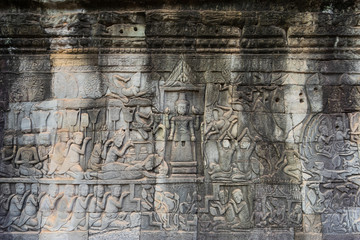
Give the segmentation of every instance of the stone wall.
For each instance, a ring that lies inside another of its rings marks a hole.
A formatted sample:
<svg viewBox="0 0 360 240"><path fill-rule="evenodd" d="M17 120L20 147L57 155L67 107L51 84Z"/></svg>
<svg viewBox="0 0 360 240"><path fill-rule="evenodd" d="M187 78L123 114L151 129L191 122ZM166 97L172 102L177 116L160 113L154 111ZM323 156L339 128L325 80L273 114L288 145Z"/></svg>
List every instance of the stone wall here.
<svg viewBox="0 0 360 240"><path fill-rule="evenodd" d="M0 239L272 239L287 240L360 239L360 66L359 61L360 3L355 1L249 1L134 1L26 0L0 3L0 218Z"/></svg>

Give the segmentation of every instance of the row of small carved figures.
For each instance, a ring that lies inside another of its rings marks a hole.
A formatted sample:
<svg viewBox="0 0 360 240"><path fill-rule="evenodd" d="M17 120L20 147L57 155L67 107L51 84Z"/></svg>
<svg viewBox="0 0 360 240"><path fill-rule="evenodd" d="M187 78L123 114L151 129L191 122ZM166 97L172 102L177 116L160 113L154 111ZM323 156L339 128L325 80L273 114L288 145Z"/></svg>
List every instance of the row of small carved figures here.
<svg viewBox="0 0 360 240"><path fill-rule="evenodd" d="M102 230L111 228L120 229L135 226L140 223L136 212L131 213L123 211L124 199L131 193L127 191L122 191L121 185L110 185L110 192L105 192L105 188L102 184L94 186L94 194L89 194L89 186L86 184L80 184L78 188L78 194L75 196L75 185L65 185L64 191L59 193L59 187L56 183L48 185L47 192L41 192L39 195L39 188L38 184L32 184L29 190L26 190L26 185L23 183L15 183L15 193L11 194L10 184L4 182L1 187L0 204L0 229L3 231L35 231L41 229L52 231L65 230L63 231L84 230L91 228Z"/></svg>
<svg viewBox="0 0 360 240"><path fill-rule="evenodd" d="M84 138L84 134L81 132L74 133L73 139L68 140L68 132L62 132L60 135L60 141L55 144L48 154L40 153L39 149L31 144L27 144L16 151L16 145L11 156L5 157L5 148L2 152L2 161L0 164L0 176L4 177L21 176L36 176L40 177L46 175L68 175L75 178L92 178L91 174L86 174L80 163L80 159L84 157L86 146L91 138L88 137ZM88 161L87 168L91 171L99 171L104 164L112 162L116 162L119 158L125 157L125 153L134 148L134 143L131 141L124 142L125 132L123 129L116 132L113 138L109 139L104 145L98 143L93 147L91 155ZM145 150L149 162L153 156ZM14 161L16 167L12 164L6 164L5 161ZM122 168L126 168L127 164L123 164Z"/></svg>

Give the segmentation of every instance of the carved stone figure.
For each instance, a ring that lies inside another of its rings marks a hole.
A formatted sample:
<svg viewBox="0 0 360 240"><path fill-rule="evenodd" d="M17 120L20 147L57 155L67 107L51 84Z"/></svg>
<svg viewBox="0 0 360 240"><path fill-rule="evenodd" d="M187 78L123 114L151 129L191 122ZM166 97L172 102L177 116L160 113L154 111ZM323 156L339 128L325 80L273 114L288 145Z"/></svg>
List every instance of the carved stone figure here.
<svg viewBox="0 0 360 240"><path fill-rule="evenodd" d="M25 205L24 207L17 225L21 231L34 231L39 229L40 225L40 217L38 214L38 206L39 202L38 195L38 185L36 184L32 184L31 187L31 191L30 195L26 198Z"/></svg>
<svg viewBox="0 0 360 240"><path fill-rule="evenodd" d="M300 161L303 160L307 162L308 162L308 160L302 157L297 151L290 149L286 149L282 154L280 160L276 163L275 168L280 170L283 169L284 173L291 177L294 180L300 182L301 180L301 165Z"/></svg>
<svg viewBox="0 0 360 240"><path fill-rule="evenodd" d="M105 193L105 189L103 185L98 185L94 186L94 196L91 200L89 206L89 228L95 229L99 229L102 225L102 216L105 209L106 204L108 196L112 193L109 192Z"/></svg>
<svg viewBox="0 0 360 240"><path fill-rule="evenodd" d="M65 152L67 143L69 140L69 133L66 131L61 131L63 132L59 132L59 142L57 142L53 148L51 153L50 154L50 159L48 175L53 175L53 174L58 172L62 166L64 162L65 158Z"/></svg>
<svg viewBox="0 0 360 240"><path fill-rule="evenodd" d="M24 206L24 202L29 194L30 194L30 190L25 192L25 184L21 183L16 183L15 186L16 193L15 194L10 196L11 200L8 202L8 206L5 207L8 211L8 212L1 227L1 228L6 229L10 227L17 229L18 229L17 225L18 226L21 214Z"/></svg>
<svg viewBox="0 0 360 240"><path fill-rule="evenodd" d="M54 210L51 215L47 218L44 228L50 231L57 231L64 227L64 226L71 218L73 214L73 210L75 202L77 198L74 194L75 188L74 190L74 185L66 185L65 187L64 196L60 197L57 203L55 200L53 207L56 203Z"/></svg>
<svg viewBox="0 0 360 240"><path fill-rule="evenodd" d="M172 167L173 173L195 173L197 172L187 172L187 169L182 170L181 167L176 166L176 162L180 162L185 163L184 168L188 167L186 163L195 162L195 154L192 142L196 141L194 125L194 121L193 117L188 115L189 103L186 99L184 93L180 93L178 99L175 103L176 116L171 117L170 122L170 129L169 133L168 140L172 141L171 152L171 162L174 162ZM178 170L174 169L181 168ZM191 164L188 165L191 166Z"/></svg>
<svg viewBox="0 0 360 240"><path fill-rule="evenodd" d="M242 193L241 189L234 189L232 193L232 198L229 202L231 205L231 217L233 217L232 223L233 221L234 225L231 227L234 228L248 228L251 224L250 216L251 216L248 204L247 203L244 199L243 193Z"/></svg>
<svg viewBox="0 0 360 240"><path fill-rule="evenodd" d="M69 140L67 143L65 151L65 159L58 173L61 174L65 174L65 173L75 178L81 178L83 177L83 173L84 171L80 165L80 158L85 154L85 150L88 142L91 138L87 136L84 140L84 136L82 132L75 132L74 135L73 140Z"/></svg>
<svg viewBox="0 0 360 240"><path fill-rule="evenodd" d="M15 164L19 165L19 171L20 175L27 176L41 176L45 173L42 170L43 164L42 166L42 161L46 160L49 156L43 156L39 157L38 152L36 146L34 146L35 142L34 139L34 135L28 134L30 135L25 135L24 134L23 139L25 146L19 148L16 155L15 160Z"/></svg>
<svg viewBox="0 0 360 240"><path fill-rule="evenodd" d="M64 229L67 231L72 231L76 229L84 230L84 231L88 229L88 219L86 216L88 208L90 201L93 196L93 194L89 194L89 186L86 184L80 184L79 187L79 195L76 200L73 209L73 213L71 218L68 222L68 223L64 225Z"/></svg>
<svg viewBox="0 0 360 240"><path fill-rule="evenodd" d="M175 193L173 194L169 192L165 192L160 186L156 186L155 188L154 207L155 212L160 223L163 228L169 230L173 230L177 228L177 224L171 221L171 216L174 216L174 211L175 213L179 206L179 195Z"/></svg>
<svg viewBox="0 0 360 240"><path fill-rule="evenodd" d="M6 156L6 147L5 146L1 149L0 154L0 177L12 177L18 175L18 170L14 168L13 164L15 155L16 155L17 146L15 145L12 146L12 154L8 156Z"/></svg>
<svg viewBox="0 0 360 240"><path fill-rule="evenodd" d="M120 230L128 227L129 226L129 222L124 219L127 217L127 213L123 212L121 212L123 205L124 198L129 195L129 192L122 192L121 190L121 186L119 185L113 185L111 186L110 187L111 191L111 195L109 195L107 200L101 225L100 230L111 229L120 229Z"/></svg>
<svg viewBox="0 0 360 240"><path fill-rule="evenodd" d="M0 224L2 224L3 223L6 216L8 212L8 206L11 199L10 197L11 193L10 185L7 183L3 183L2 185L1 183L0 201Z"/></svg>
<svg viewBox="0 0 360 240"><path fill-rule="evenodd" d="M56 206L57 206L58 200L62 198L64 194L63 193L59 194L58 186L55 184L50 184L48 187L47 195L45 192L41 193L42 198L39 196L40 201L39 205L39 209L41 218L41 227L44 227L47 222L47 219L52 215L55 210Z"/></svg>

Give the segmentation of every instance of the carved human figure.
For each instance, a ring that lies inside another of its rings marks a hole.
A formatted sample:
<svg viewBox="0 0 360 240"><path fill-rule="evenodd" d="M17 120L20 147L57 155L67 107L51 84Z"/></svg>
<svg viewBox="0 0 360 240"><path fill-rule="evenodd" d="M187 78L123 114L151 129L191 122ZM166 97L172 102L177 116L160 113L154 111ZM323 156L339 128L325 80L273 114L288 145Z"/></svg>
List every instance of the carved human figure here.
<svg viewBox="0 0 360 240"><path fill-rule="evenodd" d="M100 140L98 140L95 144L91 153L91 155L88 161L88 169L90 169L94 171L98 171L101 170L102 162L101 153L102 155L102 145Z"/></svg>
<svg viewBox="0 0 360 240"><path fill-rule="evenodd" d="M296 203L294 208L290 214L289 215L289 220L290 220L292 224L296 225L300 225L302 222L302 212L301 205L298 203Z"/></svg>
<svg viewBox="0 0 360 240"><path fill-rule="evenodd" d="M257 144L251 138L245 135L248 131L247 127L243 132L242 136L240 136L240 140L239 144L236 149L236 159L233 164L234 168L233 169L233 174L231 177L232 181L247 180L252 179L258 177L263 174L264 168L258 159L251 157Z"/></svg>
<svg viewBox="0 0 360 240"><path fill-rule="evenodd" d="M122 192L121 190L121 186L119 185L112 185L111 187L110 185L111 193L107 200L101 225L100 230L103 230L108 228L123 229L128 227L129 226L129 222L124 219L127 217L127 213L123 212L119 212L122 210L124 198L129 195L129 192Z"/></svg>
<svg viewBox="0 0 360 240"><path fill-rule="evenodd" d="M49 216L44 227L46 229L52 231L57 231L64 227L65 224L71 219L73 212L74 205L77 198L78 197L73 195L75 190L74 185L66 185L65 187L64 196L60 198L51 216Z"/></svg>
<svg viewBox="0 0 360 240"><path fill-rule="evenodd" d="M289 148L285 150L279 160L275 165L275 169L280 170L284 169L283 170L283 172L289 176L294 180L300 182L301 180L301 165L300 160L304 160L308 164L308 160L300 155L297 151L294 150Z"/></svg>
<svg viewBox="0 0 360 240"><path fill-rule="evenodd" d="M154 209L164 229L170 230L174 228L173 223L172 225L170 221L171 217L171 214L174 210L178 208L179 204L179 197L176 193L174 194L173 194L169 192L164 192L164 191L160 186L156 186L155 189L154 205Z"/></svg>
<svg viewBox="0 0 360 240"><path fill-rule="evenodd" d="M11 199L10 197L11 193L10 186L8 183L3 183L2 185L1 183L0 201L0 224L1 226L7 214L8 210L6 209L8 209L7 205L8 206Z"/></svg>
<svg viewBox="0 0 360 240"><path fill-rule="evenodd" d="M91 200L89 206L89 228L97 228L101 227L102 223L102 213L103 213L105 209L106 203L108 197L111 193L109 192L105 193L105 189L103 185L97 185L95 186L94 187L94 196Z"/></svg>
<svg viewBox="0 0 360 240"><path fill-rule="evenodd" d="M115 134L115 135L112 140L106 142L105 145L104 149L107 149L107 146L113 141L114 145L110 147L109 151L104 154L106 157L105 164L113 162L119 162L123 163L124 161L123 157L128 148L129 148L134 146L132 142L130 141L124 144L125 134L126 136L125 131L124 129L119 129Z"/></svg>
<svg viewBox="0 0 360 240"><path fill-rule="evenodd" d="M80 184L79 187L79 195L76 200L73 208L73 212L72 216L70 220L63 228L67 231L72 231L78 229L83 230L87 230L88 228L88 220L86 217L86 215L90 201L93 197L93 194L89 194L89 186L86 184Z"/></svg>
<svg viewBox="0 0 360 240"><path fill-rule="evenodd" d="M185 98L185 94L180 92L178 100L175 103L176 116L173 116L170 121L171 122L170 127L170 134L167 140L173 141L172 148L171 161L176 161L185 162L194 161L193 150L191 144L193 142L196 140L195 135L194 123L193 117L188 115L189 103Z"/></svg>
<svg viewBox="0 0 360 240"><path fill-rule="evenodd" d="M335 126L335 149L339 152L344 152L349 151L350 144L348 140L346 140L350 131L350 129L344 129L344 123L341 116L337 116L334 124ZM341 161L339 161L332 165L336 165L335 166L336 169L341 163ZM333 158L333 163L334 163L334 159Z"/></svg>
<svg viewBox="0 0 360 240"><path fill-rule="evenodd" d="M231 107L229 107L217 105L217 108L214 108L212 112L212 121L210 121L206 128L204 133L206 137L205 136L205 140L207 140L213 135L218 135L218 139L223 139L226 134L231 135L230 131L232 127L237 121L237 117L233 115L232 116L233 110ZM224 109L225 113L221 114Z"/></svg>
<svg viewBox="0 0 360 240"><path fill-rule="evenodd" d="M53 175L53 174L58 172L60 169L65 159L64 155L67 143L69 140L69 132L65 131L61 131L63 132L59 132L59 142L56 143L51 152L49 155L50 155L50 159L48 175Z"/></svg>
<svg viewBox="0 0 360 240"><path fill-rule="evenodd" d="M137 86L134 84L130 84L130 86L128 86L130 80L135 77L134 76L130 78L125 78L118 75L114 75L112 80L109 80L110 91L114 92L115 96L125 103L128 103L131 98L140 97L146 94L147 92L145 91L141 91L139 86Z"/></svg>
<svg viewBox="0 0 360 240"><path fill-rule="evenodd" d="M229 201L231 205L231 209L232 213L229 213L229 217L235 215L234 221L233 219L234 224L231 228L240 228L249 227L251 222L250 217L250 213L249 208L247 203L244 199L243 194L241 189L234 189L232 193L232 199Z"/></svg>
<svg viewBox="0 0 360 240"><path fill-rule="evenodd" d="M140 107L138 105L134 114L134 120L132 123L132 127L138 131L144 140L146 140L149 138L149 134L147 132L151 131L151 126L152 126L154 122L154 118L152 112L147 113L147 114L140 111Z"/></svg>
<svg viewBox="0 0 360 240"><path fill-rule="evenodd" d="M31 187L31 194L26 198L25 205L21 214L19 221L16 225L23 231L34 231L38 229L40 225L40 221L38 213L38 207L39 203L38 194L38 185L36 184L32 184Z"/></svg>
<svg viewBox="0 0 360 240"><path fill-rule="evenodd" d="M8 206L6 206L8 211L1 228L6 229L9 227L11 227L17 230L18 230L17 226L23 209L24 202L27 197L30 193L30 191L25 191L25 184L21 183L16 183L15 185L15 189L16 193L15 194L10 196L11 199Z"/></svg>
<svg viewBox="0 0 360 240"><path fill-rule="evenodd" d="M232 163L235 152L239 147L237 141L235 141L231 140L227 135L224 139L221 139L217 140L217 148L219 156L218 161L218 163L211 163L209 173L211 177L211 179L226 179L230 177L232 173Z"/></svg>
<svg viewBox="0 0 360 240"><path fill-rule="evenodd" d="M214 231L216 231L220 229L227 229L234 222L235 216L231 203L229 203L228 191L226 190L220 190L218 194L219 201L214 201L216 202L211 203L211 207L210 212L212 212L212 215L215 215L213 219L214 221Z"/></svg>
<svg viewBox="0 0 360 240"><path fill-rule="evenodd" d="M36 146L34 146L34 135L30 134L31 135L24 135L23 137L23 141L25 145L25 146L19 148L16 155L15 160L15 164L19 165L19 171L20 175L27 176L42 176L44 172L42 170L42 161L46 160L48 157L47 155L39 157L38 152Z"/></svg>
<svg viewBox="0 0 360 240"><path fill-rule="evenodd" d="M331 155L330 156L331 147L330 142L334 135L330 134L328 127L327 121L324 119L323 119L320 124L318 128L318 144L316 145L316 149L318 152L330 157Z"/></svg>
<svg viewBox="0 0 360 240"><path fill-rule="evenodd" d="M266 204L268 209L270 213L269 216L268 221L270 224L279 225L283 224L286 219L286 213L285 204L275 197L270 197L266 200Z"/></svg>
<svg viewBox="0 0 360 240"><path fill-rule="evenodd" d="M16 175L18 175L18 170L13 167L13 160L16 154L17 146L15 145L12 146L12 154L8 156L5 155L7 155L6 153L7 147L3 147L0 152L0 177L12 177Z"/></svg>
<svg viewBox="0 0 360 240"><path fill-rule="evenodd" d="M41 220L41 225L39 226L44 227L47 222L47 220L53 213L57 205L58 201L62 198L64 194L63 193L59 194L58 186L55 184L50 184L48 187L47 194L44 192L40 194L39 199L40 199L39 208Z"/></svg>
<svg viewBox="0 0 360 240"><path fill-rule="evenodd" d="M84 136L82 132L75 132L74 135L73 140L69 140L67 143L65 151L65 159L60 169L59 170L59 174L65 174L65 173L75 178L82 178L84 174L80 174L84 171L80 165L80 158L84 156L86 148L88 141L92 138L88 137L87 136L84 140Z"/></svg>

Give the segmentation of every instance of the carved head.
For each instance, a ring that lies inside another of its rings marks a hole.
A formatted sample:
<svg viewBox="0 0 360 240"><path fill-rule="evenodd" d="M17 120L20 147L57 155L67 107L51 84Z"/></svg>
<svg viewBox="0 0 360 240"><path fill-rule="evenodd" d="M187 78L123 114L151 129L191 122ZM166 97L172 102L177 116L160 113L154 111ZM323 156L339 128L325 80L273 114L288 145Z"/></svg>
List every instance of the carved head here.
<svg viewBox="0 0 360 240"><path fill-rule="evenodd" d="M241 190L242 189L235 189L232 193L233 199L234 199L236 203L241 203L243 200L243 194Z"/></svg>
<svg viewBox="0 0 360 240"><path fill-rule="evenodd" d="M31 187L31 193L35 195L39 194L38 193L38 185L36 184L32 184Z"/></svg>
<svg viewBox="0 0 360 240"><path fill-rule="evenodd" d="M48 188L48 193L51 197L55 198L58 193L58 186L55 184L50 184Z"/></svg>
<svg viewBox="0 0 360 240"><path fill-rule="evenodd" d="M65 188L65 195L69 197L72 197L74 195L74 191L75 189L73 185L66 185Z"/></svg>
<svg viewBox="0 0 360 240"><path fill-rule="evenodd" d="M65 131L61 131L63 132L59 132L59 137L61 142L65 142L66 143L69 139L69 132Z"/></svg>
<svg viewBox="0 0 360 240"><path fill-rule="evenodd" d="M219 198L221 204L224 205L228 202L228 191L224 190L220 190L218 194Z"/></svg>
<svg viewBox="0 0 360 240"><path fill-rule="evenodd" d="M94 187L94 192L95 196L100 197L100 198L104 196L104 194L105 190L103 185L98 185Z"/></svg>
<svg viewBox="0 0 360 240"><path fill-rule="evenodd" d="M79 192L80 196L87 196L89 192L89 188L87 184L80 184L79 187Z"/></svg>
<svg viewBox="0 0 360 240"><path fill-rule="evenodd" d="M251 139L249 137L245 136L244 136L241 141L240 143L240 147L243 149L248 149L251 143Z"/></svg>
<svg viewBox="0 0 360 240"><path fill-rule="evenodd" d="M75 132L73 138L75 143L79 145L82 144L84 136L85 135L81 132Z"/></svg>
<svg viewBox="0 0 360 240"><path fill-rule="evenodd" d="M10 186L8 183L3 183L1 186L1 190L2 194L7 195L9 195L11 193Z"/></svg>
<svg viewBox="0 0 360 240"><path fill-rule="evenodd" d="M113 185L109 188L111 188L111 195L116 197L120 197L121 195L121 186L119 185Z"/></svg>
<svg viewBox="0 0 360 240"><path fill-rule="evenodd" d="M22 195L23 193L24 195L25 189L25 185L22 183L16 183L15 186L16 194Z"/></svg>
<svg viewBox="0 0 360 240"><path fill-rule="evenodd" d="M222 141L222 146L225 148L230 148L231 147L231 143L230 143L229 139L225 139L223 140Z"/></svg>
<svg viewBox="0 0 360 240"><path fill-rule="evenodd" d="M175 108L176 112L180 115L186 115L188 111L189 103L185 98L185 94L184 93L180 93L179 96L178 100L175 103Z"/></svg>
<svg viewBox="0 0 360 240"><path fill-rule="evenodd" d="M123 143L125 136L125 130L123 129L118 130L115 134L114 138L114 142L115 146L120 147L124 144Z"/></svg>
<svg viewBox="0 0 360 240"><path fill-rule="evenodd" d="M216 121L220 120L219 119L219 110L218 109L214 109L212 113L213 115L213 119Z"/></svg>

